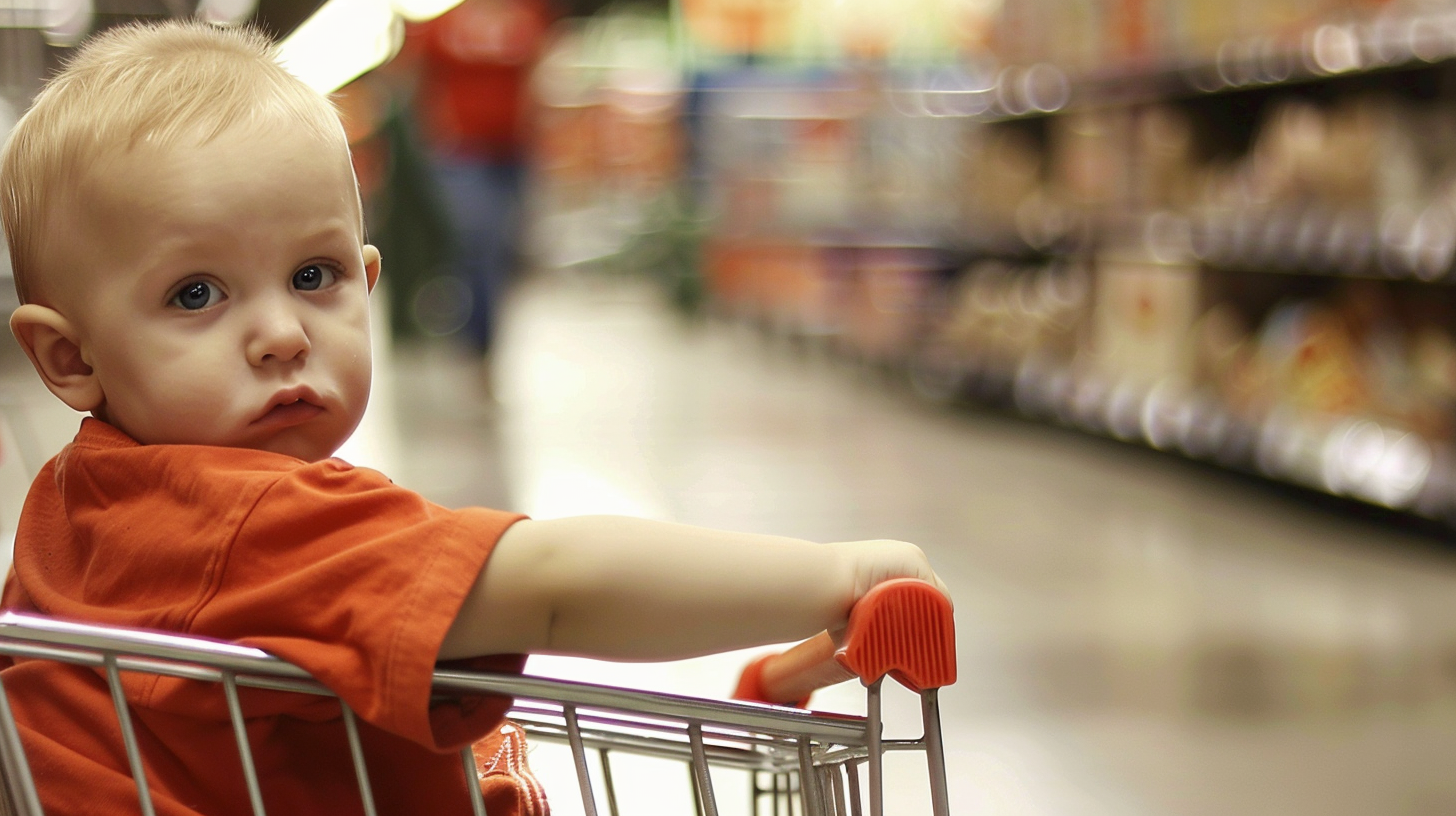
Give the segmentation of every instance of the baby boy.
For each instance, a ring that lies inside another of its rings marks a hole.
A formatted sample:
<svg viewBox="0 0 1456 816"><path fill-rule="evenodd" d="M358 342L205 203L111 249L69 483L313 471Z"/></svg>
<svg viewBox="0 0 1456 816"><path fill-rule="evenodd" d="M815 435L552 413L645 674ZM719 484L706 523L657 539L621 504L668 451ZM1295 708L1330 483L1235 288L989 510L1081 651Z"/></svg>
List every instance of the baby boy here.
<svg viewBox="0 0 1456 816"><path fill-rule="evenodd" d="M853 602L878 581L905 576L938 581L918 548L893 540L826 544L615 517L532 520L492 509L438 507L372 471L329 458L360 422L371 388L369 297L381 273L381 253L365 242L359 196L342 127L330 102L283 71L260 33L184 22L118 27L93 38L42 92L0 152L0 205L21 305L11 316L11 329L49 390L85 417L75 440L41 470L25 502L4 606L66 618L223 638L262 648L304 667L358 711L380 812L455 813L466 809L461 767L451 752L499 725L507 700L448 705L431 702L430 679L438 660L517 672L530 652L658 660L797 639L841 627ZM48 814L120 812L136 800L105 686L93 671L20 660L2 669ZM128 675L126 681L159 814L247 813L247 797L225 757L236 751L221 699L194 683ZM259 692L244 698L266 802L281 813L354 813L360 804L335 707Z"/></svg>

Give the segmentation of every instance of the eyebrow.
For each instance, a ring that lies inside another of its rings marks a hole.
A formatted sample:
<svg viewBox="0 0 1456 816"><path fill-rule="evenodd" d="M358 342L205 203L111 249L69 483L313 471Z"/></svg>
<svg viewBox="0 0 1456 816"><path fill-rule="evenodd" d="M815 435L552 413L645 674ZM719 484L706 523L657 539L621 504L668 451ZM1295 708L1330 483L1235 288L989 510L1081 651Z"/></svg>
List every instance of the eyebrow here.
<svg viewBox="0 0 1456 816"><path fill-rule="evenodd" d="M363 243L362 227L355 219L342 217L337 218L331 217L320 227L293 240L297 243L307 243L315 241L333 240L340 237L346 238L353 242Z"/></svg>

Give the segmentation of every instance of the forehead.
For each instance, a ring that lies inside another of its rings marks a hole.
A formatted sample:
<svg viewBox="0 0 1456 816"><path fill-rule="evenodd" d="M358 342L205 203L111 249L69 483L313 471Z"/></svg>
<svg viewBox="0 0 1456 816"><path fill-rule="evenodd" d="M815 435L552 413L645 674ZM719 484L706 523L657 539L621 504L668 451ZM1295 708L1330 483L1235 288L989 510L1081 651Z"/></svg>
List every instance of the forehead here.
<svg viewBox="0 0 1456 816"><path fill-rule="evenodd" d="M258 240L262 231L271 240L285 240L289 234L325 224L342 224L362 242L360 202L347 147L341 134L336 141L305 128L248 124L230 128L212 139L184 138L169 143L143 142L99 155L53 205L45 234L48 258L42 291L84 283L91 275L111 273L122 262L149 251L159 229L199 239L230 235Z"/></svg>
<svg viewBox="0 0 1456 816"><path fill-rule="evenodd" d="M251 124L234 126L210 139L186 138L167 145L144 141L101 162L84 187L100 203L126 208L140 208L154 216L210 218L233 220L245 215L237 208L256 209L261 213L303 204L315 211L334 209L357 216L358 196L348 150L343 138L329 139L304 128L281 125Z"/></svg>

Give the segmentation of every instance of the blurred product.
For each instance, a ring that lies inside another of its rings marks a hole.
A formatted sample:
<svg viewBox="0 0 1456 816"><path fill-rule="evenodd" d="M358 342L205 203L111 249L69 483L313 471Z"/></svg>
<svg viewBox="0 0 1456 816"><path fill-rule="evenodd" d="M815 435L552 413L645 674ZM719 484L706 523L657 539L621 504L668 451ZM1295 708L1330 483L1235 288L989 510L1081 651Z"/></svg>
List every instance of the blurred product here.
<svg viewBox="0 0 1456 816"><path fill-rule="evenodd" d="M1432 442L1449 442L1453 432L1452 367L1456 362L1456 344L1448 326L1413 308L1411 292L1399 298L1384 284L1363 281L1345 283L1323 298L1285 301L1270 311L1255 334L1245 334L1232 306L1220 303L1206 313L1200 323L1201 374L1223 395L1227 404L1250 419L1257 419L1282 405L1313 421L1324 422L1343 417L1365 417L1406 427Z"/></svg>
<svg viewBox="0 0 1456 816"><path fill-rule="evenodd" d="M532 79L532 102L539 136L531 155L531 182L525 240L533 264L549 269L596 268L634 271L660 278L681 306L693 309L702 298L696 246L700 239L698 218L685 191L685 92L671 46L671 29L664 15L644 8L626 6L608 10L589 20L570 21L559 28Z"/></svg>
<svg viewBox="0 0 1456 816"><path fill-rule="evenodd" d="M1121 383L1134 382L1147 387L1166 380L1187 383L1192 370L1191 345L1187 339L1195 319L1199 293L1199 277L1196 268L1140 262L1108 260L1098 270L1090 348L1093 369L1108 380Z"/></svg>
<svg viewBox="0 0 1456 816"><path fill-rule="evenodd" d="M949 305L939 325L932 328L931 343L944 360L958 360L963 367L986 371L1008 378L1028 359L1070 367L1087 330L1090 287L1085 272L1077 267L1049 267L1037 270L1022 270L1000 262L983 262L964 271L948 298Z"/></svg>

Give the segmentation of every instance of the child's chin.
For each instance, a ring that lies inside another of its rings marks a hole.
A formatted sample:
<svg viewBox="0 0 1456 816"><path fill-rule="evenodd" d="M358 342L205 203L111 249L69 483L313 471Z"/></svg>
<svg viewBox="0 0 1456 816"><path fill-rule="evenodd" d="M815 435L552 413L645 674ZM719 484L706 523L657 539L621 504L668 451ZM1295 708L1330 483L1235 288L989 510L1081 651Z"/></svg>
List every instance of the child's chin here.
<svg viewBox="0 0 1456 816"><path fill-rule="evenodd" d="M248 446L261 450L289 456L309 462L320 461L331 457L338 446L330 441L324 441L299 435L285 435L264 441L260 444Z"/></svg>

